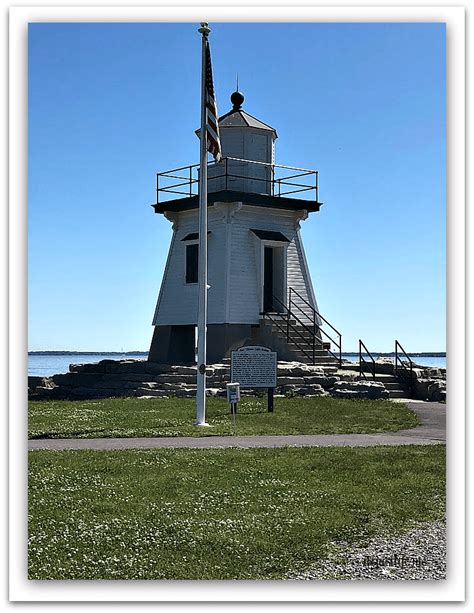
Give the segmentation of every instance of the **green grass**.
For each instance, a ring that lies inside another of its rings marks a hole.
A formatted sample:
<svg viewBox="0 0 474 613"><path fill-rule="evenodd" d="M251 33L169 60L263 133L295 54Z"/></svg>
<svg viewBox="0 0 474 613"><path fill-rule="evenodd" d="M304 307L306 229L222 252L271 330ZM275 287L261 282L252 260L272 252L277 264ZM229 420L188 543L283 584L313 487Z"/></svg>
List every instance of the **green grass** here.
<svg viewBox="0 0 474 613"><path fill-rule="evenodd" d="M29 456L29 579L277 579L320 563L334 542L362 542L373 535L394 534L408 529L417 521L429 521L443 517L445 509L445 446L435 445L367 448L318 448L94 451L30 451Z"/></svg>
<svg viewBox="0 0 474 613"><path fill-rule="evenodd" d="M233 433L232 423L226 399L208 398L206 417L212 428L197 428L192 425L195 415L195 401L191 399L162 399L111 398L102 400L72 401L29 401L29 438L80 438L113 437L202 436L229 435ZM267 413L265 398L248 397L239 402L236 433L240 435L334 433L363 433L391 431L414 427L419 424L417 416L405 406L387 401L349 400L328 397L304 398L276 398L274 414Z"/></svg>

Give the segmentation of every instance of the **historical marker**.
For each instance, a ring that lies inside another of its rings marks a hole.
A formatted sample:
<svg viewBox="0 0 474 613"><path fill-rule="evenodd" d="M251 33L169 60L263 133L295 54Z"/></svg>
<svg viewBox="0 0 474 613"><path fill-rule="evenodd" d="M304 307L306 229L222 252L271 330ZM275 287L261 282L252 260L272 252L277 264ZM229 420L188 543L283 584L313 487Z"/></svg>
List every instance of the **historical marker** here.
<svg viewBox="0 0 474 613"><path fill-rule="evenodd" d="M276 387L277 381L277 353L265 347L257 346L247 346L231 352L231 381L240 383L240 388L272 388Z"/></svg>

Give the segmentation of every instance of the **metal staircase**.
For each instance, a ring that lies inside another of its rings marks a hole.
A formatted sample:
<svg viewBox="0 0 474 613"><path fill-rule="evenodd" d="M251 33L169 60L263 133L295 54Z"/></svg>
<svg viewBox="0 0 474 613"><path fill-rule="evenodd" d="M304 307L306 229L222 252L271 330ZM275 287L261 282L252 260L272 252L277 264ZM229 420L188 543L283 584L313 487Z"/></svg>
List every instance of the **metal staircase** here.
<svg viewBox="0 0 474 613"><path fill-rule="evenodd" d="M271 334L286 344L286 348L295 360L308 364L333 365L342 365L342 334L325 318L296 290L290 287L288 294L288 302L286 306L278 297L273 296L273 310L263 311L261 315L265 324L269 325Z"/></svg>

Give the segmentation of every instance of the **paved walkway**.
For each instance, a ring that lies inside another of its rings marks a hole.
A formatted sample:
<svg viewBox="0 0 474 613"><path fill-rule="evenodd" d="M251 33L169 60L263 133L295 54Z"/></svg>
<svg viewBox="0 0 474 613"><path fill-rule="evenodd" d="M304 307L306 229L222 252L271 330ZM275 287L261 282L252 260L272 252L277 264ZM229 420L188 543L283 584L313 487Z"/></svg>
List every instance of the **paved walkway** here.
<svg viewBox="0 0 474 613"><path fill-rule="evenodd" d="M420 418L421 425L413 429L370 434L326 434L243 436L166 437L154 438L109 438L87 439L37 439L28 441L28 449L48 449L53 450L82 449L105 450L167 448L221 448L236 447L240 448L257 447L268 448L289 446L340 447L344 446L359 447L382 445L410 445L443 443L446 439L446 429L445 425L446 405L442 403L405 401L408 405Z"/></svg>

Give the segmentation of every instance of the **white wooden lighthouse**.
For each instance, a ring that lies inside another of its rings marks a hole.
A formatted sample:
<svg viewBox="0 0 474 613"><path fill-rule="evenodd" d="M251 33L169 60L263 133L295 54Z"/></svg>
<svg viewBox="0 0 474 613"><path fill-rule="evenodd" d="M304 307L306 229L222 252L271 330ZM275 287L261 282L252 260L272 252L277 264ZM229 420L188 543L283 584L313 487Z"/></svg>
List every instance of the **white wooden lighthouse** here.
<svg viewBox="0 0 474 613"><path fill-rule="evenodd" d="M208 165L208 297L207 362L214 363L230 355L230 351L244 345L264 345L277 351L279 359L297 360L314 363L329 357L328 349L339 358L337 330L325 338L324 320L319 312L300 234L300 224L310 213L319 211L318 192L318 173L314 171L275 164L276 130L242 109L244 98L239 91L231 95L232 110L219 118L223 161ZM172 238L153 320L154 332L149 354L149 361L165 363L195 363L195 330L197 322L198 293L198 164L160 173L157 177L157 203L153 205L156 213L163 214L172 224Z"/></svg>

